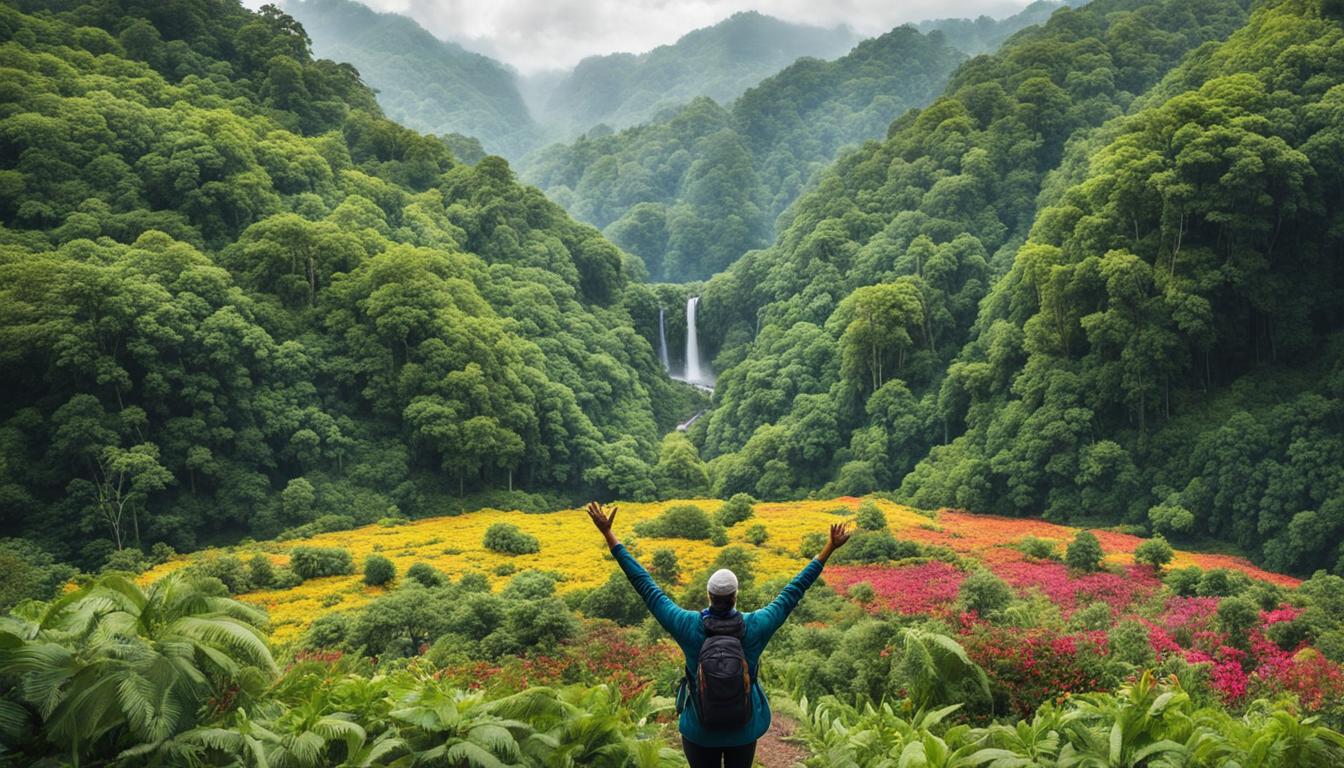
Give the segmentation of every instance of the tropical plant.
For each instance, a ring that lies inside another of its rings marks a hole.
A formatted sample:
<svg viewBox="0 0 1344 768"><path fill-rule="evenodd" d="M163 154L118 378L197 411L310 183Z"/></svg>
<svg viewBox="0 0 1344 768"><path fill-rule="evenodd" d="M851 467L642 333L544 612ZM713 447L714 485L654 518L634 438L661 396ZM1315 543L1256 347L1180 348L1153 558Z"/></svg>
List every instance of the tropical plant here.
<svg viewBox="0 0 1344 768"><path fill-rule="evenodd" d="M0 623L0 678L7 687L4 710L10 724L23 717L38 725L37 740L20 747L20 752L36 758L50 749L76 762L147 754L212 714L211 709L225 707L242 692L257 693L260 685L277 668L260 627L266 618L259 610L207 591L185 574L172 574L143 589L120 575L108 575L51 603L31 603Z"/></svg>

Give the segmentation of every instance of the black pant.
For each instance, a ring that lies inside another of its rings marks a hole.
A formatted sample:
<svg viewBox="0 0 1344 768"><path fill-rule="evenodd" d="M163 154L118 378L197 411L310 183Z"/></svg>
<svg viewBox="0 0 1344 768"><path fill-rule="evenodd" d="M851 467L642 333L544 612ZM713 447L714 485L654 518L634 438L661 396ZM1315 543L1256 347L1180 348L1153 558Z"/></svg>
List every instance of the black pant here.
<svg viewBox="0 0 1344 768"><path fill-rule="evenodd" d="M751 768L756 748L756 740L744 745L729 747L705 747L686 740L683 736L682 745L690 768Z"/></svg>

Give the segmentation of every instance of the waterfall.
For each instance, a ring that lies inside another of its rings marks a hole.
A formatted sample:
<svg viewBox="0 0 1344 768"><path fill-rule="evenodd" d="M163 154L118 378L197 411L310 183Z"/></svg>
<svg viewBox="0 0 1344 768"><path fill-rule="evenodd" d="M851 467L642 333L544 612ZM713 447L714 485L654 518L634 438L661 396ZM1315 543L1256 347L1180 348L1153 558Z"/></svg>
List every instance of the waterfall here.
<svg viewBox="0 0 1344 768"><path fill-rule="evenodd" d="M694 384L703 384L700 363L700 356L697 337L696 316L697 306L701 298L694 296L688 298L686 313L687 328L686 335L687 342L686 351L686 358L685 381Z"/></svg>
<svg viewBox="0 0 1344 768"><path fill-rule="evenodd" d="M661 306L659 309L659 348L660 360L665 371L670 371L670 363L665 331L665 311Z"/></svg>

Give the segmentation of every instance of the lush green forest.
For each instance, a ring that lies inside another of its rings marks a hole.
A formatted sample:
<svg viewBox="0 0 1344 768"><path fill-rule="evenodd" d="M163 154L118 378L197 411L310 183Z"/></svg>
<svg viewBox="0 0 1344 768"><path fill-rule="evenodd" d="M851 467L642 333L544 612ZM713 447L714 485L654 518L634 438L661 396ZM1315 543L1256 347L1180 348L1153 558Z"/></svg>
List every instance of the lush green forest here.
<svg viewBox="0 0 1344 768"><path fill-rule="evenodd" d="M995 52L1004 41L1022 29L1044 23L1054 11L1067 5L1075 7L1085 4L1086 0L1035 0L1016 14L998 19L983 15L974 18L944 18L921 21L914 26L920 31L927 33L935 31L941 32L948 43L958 50L972 56Z"/></svg>
<svg viewBox="0 0 1344 768"><path fill-rule="evenodd" d="M893 488L913 503L1064 520L1107 519L1192 538L1223 537L1277 568L1335 567L1344 526L1340 382L1340 190L1337 183L1341 27L1338 4L1307 2L1244 3L1221 0L1175 3L1099 0L1013 37L995 56L972 59L955 74L944 97L895 121L886 140L843 159L791 210L791 222L770 249L749 253L704 289L702 336L718 349L716 407L693 434L710 463L715 493L798 494L823 486L840 493Z"/></svg>
<svg viewBox="0 0 1344 768"><path fill-rule="evenodd" d="M553 145L535 153L522 164L520 173L577 217L598 226L616 245L642 258L653 279L680 282L705 278L724 269L744 252L763 246L774 237L774 221L843 146L882 135L890 121L911 107L926 104L938 94L962 56L944 44L940 35L925 36L905 26L864 42L836 61L803 58L747 91L727 108L702 97L663 119L618 133L595 132L569 145Z"/></svg>
<svg viewBox="0 0 1344 768"><path fill-rule="evenodd" d="M589 57L558 79L544 72L539 77L542 89L531 89L524 83L524 92L536 94L530 103L535 117L541 122L581 133L601 123L615 130L650 121L665 110L678 108L701 95L724 104L801 57L834 58L846 52L860 40L846 28L827 29L790 23L755 12L739 12L717 24L692 31L671 44L640 54L621 53Z"/></svg>
<svg viewBox="0 0 1344 768"><path fill-rule="evenodd" d="M511 157L520 156L536 141L537 128L516 86L514 72L486 56L467 51L459 45L436 38L405 15L378 13L354 0L288 0L280 6L301 24L310 38L315 56L355 65L363 81L376 90L378 102L390 119L419 132L439 135L455 133L478 139L490 153Z"/></svg>
<svg viewBox="0 0 1344 768"><path fill-rule="evenodd" d="M6 532L36 539L59 559L95 567L113 550L162 543L189 549L216 536L267 535L323 519L331 525L443 510L448 499L489 489L620 494L656 460L659 439L688 409L621 304L631 262L592 228L574 222L536 190L520 186L498 157L462 166L442 143L387 121L351 67L311 58L301 26L272 8L254 15L234 3L127 2L3 8L6 68L0 180L0 334L0 508Z"/></svg>
<svg viewBox="0 0 1344 768"><path fill-rule="evenodd" d="M1344 758L1344 88L1344 3L1337 0L1095 0L1013 34L993 53L966 60L943 36L901 27L832 62L805 58L742 94L695 101L634 130L592 134L538 159L569 190L554 197L606 229L580 222L465 135L425 135L385 117L361 68L315 57L306 27L273 5L250 11L235 0L5 0L0 6L0 617L0 764L41 766L680 766L671 695L686 664L572 503L590 498L625 499L618 537L680 605L700 609L710 572L733 568L744 611L762 607L823 546L832 523L858 528L771 643L760 678L791 740L771 731L763 763L776 766L1340 766ZM608 62L632 96L608 114L653 109L676 52L719 87L747 89L749 66L725 55L728 39L756 62L848 33L780 27L746 14L640 59ZM667 377L658 346L683 346L687 297L701 296L698 332L719 377L712 399ZM463 109L490 119L512 96L482 81L443 80ZM373 46L409 34L398 20L361 25ZM999 32L977 23L948 32L985 45ZM424 37L425 67L454 51ZM874 137L825 166L841 145Z"/></svg>

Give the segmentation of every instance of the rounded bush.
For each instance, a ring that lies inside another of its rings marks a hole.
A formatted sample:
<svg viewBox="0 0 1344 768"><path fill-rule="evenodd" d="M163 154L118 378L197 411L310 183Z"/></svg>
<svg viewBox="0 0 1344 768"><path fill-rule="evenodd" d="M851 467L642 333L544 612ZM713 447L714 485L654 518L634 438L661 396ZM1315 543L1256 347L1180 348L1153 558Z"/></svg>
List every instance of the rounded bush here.
<svg viewBox="0 0 1344 768"><path fill-rule="evenodd" d="M446 577L441 571L423 562L418 562L411 565L406 572L406 578L417 582L427 587L438 587L444 585Z"/></svg>
<svg viewBox="0 0 1344 768"><path fill-rule="evenodd" d="M248 580L254 588L267 588L273 586L276 582L276 571L269 558L262 554L258 554L250 558L247 565L248 571Z"/></svg>
<svg viewBox="0 0 1344 768"><path fill-rule="evenodd" d="M296 547L291 550L290 568L304 580L322 577L353 574L355 569L350 553L343 548L329 547Z"/></svg>
<svg viewBox="0 0 1344 768"><path fill-rule="evenodd" d="M1136 562L1147 564L1159 570L1173 559L1174 553L1172 548L1165 538L1160 534L1139 544L1135 549L1134 558Z"/></svg>
<svg viewBox="0 0 1344 768"><path fill-rule="evenodd" d="M722 504L716 513L715 520L722 526L726 528L731 527L750 518L754 515L753 498L743 493L737 493Z"/></svg>
<svg viewBox="0 0 1344 768"><path fill-rule="evenodd" d="M502 554L515 555L529 554L538 552L540 548L538 539L522 531L513 524L500 522L490 526L484 535L483 544L488 549Z"/></svg>
<svg viewBox="0 0 1344 768"><path fill-rule="evenodd" d="M654 550L651 562L650 573L657 581L668 584L676 584L679 579L679 563L675 551L667 548Z"/></svg>
<svg viewBox="0 0 1344 768"><path fill-rule="evenodd" d="M364 566L364 584L371 586L384 586L392 582L396 576L396 569L391 560L381 555L373 554L366 558Z"/></svg>
<svg viewBox="0 0 1344 768"><path fill-rule="evenodd" d="M980 568L971 572L963 581L959 589L958 599L961 606L966 610L986 618L996 615L1009 605L1013 597L1012 589L1004 581L987 569Z"/></svg>
<svg viewBox="0 0 1344 768"><path fill-rule="evenodd" d="M1082 571L1095 571L1100 568L1103 552L1098 539L1091 532L1083 530L1076 535L1074 541L1070 543L1066 551L1065 562L1071 568Z"/></svg>
<svg viewBox="0 0 1344 768"><path fill-rule="evenodd" d="M768 540L769 534L764 525L756 524L749 528L746 532L745 538L747 542L756 546L761 546Z"/></svg>
<svg viewBox="0 0 1344 768"><path fill-rule="evenodd" d="M722 532L722 528L701 509L693 504L671 506L656 518L636 524L635 529L636 535L655 538L680 538L694 540L702 540L713 539L715 532Z"/></svg>
<svg viewBox="0 0 1344 768"><path fill-rule="evenodd" d="M878 531L887 529L888 523L885 515L873 500L864 500L857 511L856 520L857 527L863 530Z"/></svg>

